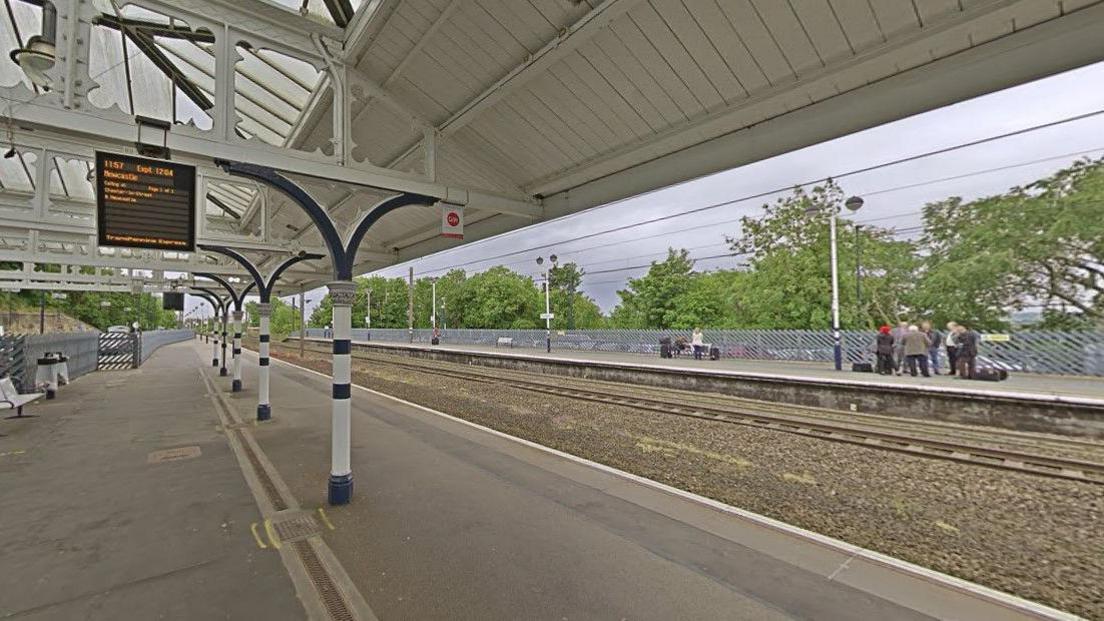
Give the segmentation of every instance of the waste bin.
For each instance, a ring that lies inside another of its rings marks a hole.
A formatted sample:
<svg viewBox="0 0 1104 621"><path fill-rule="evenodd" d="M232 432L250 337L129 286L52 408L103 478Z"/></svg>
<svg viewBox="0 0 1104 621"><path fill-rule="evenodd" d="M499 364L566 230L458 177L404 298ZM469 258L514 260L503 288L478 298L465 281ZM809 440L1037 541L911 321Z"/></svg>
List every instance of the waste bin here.
<svg viewBox="0 0 1104 621"><path fill-rule="evenodd" d="M35 385L46 385L46 399L55 399L59 380L67 384L69 378L67 364L68 359L62 352L48 352L36 360L37 364L35 381Z"/></svg>

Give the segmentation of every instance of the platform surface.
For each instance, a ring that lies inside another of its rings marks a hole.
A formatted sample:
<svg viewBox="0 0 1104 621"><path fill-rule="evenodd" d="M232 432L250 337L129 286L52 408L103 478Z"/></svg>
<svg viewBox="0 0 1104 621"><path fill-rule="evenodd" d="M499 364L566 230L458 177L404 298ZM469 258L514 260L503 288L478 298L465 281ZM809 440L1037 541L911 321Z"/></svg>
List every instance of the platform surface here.
<svg viewBox="0 0 1104 621"><path fill-rule="evenodd" d="M25 620L236 619L302 619L306 616L279 556L261 553L251 537L250 526L259 513L205 390L191 342L161 347L139 370L92 372L59 389L57 399L27 405L24 412L35 416L24 420L0 420L0 618Z"/></svg>
<svg viewBox="0 0 1104 621"><path fill-rule="evenodd" d="M634 353L556 350L554 341L552 353L530 348L509 348L453 344L445 342L437 346L420 343L411 344L382 341L367 341L353 340L356 344L403 348L446 350L493 355L529 357L570 361L583 364L602 365L624 364L641 365L684 370L691 373L704 372L826 382L857 382L922 390L927 389L958 391L992 395L1006 393L1014 395L1056 397L1095 400L1104 404L1104 378L1013 373L1008 380L1001 382L987 382L960 379L946 375L934 375L930 377L891 376L835 370L827 363L750 360L746 359L696 360L690 355L669 359ZM328 339L308 338L308 341L328 341Z"/></svg>
<svg viewBox="0 0 1104 621"><path fill-rule="evenodd" d="M356 489L353 504L328 510L334 528L321 535L355 588L379 619L1021 619L1030 617L990 598L980 598L961 584L950 586L854 548L842 547L778 524L768 524L622 474L358 388L353 393L352 459ZM209 347L194 341L163 347L139 371L90 373L62 389L57 400L27 408L36 418L0 423L0 619L298 619L307 616L276 550L260 548L248 525L261 515L219 421L216 402L247 422L256 411L256 354L245 352L244 392L228 393L230 381L209 366ZM267 473L304 508L323 506L329 465L330 379L277 361L272 367L273 421L234 429L255 440Z"/></svg>
<svg viewBox="0 0 1104 621"><path fill-rule="evenodd" d="M355 493L353 504L328 510L336 529L323 535L378 616L383 619L916 619L926 618L995 619L1025 618L1009 609L942 585L916 579L895 567L732 515L658 488L368 391L353 389L352 435ZM329 378L275 360L272 369L273 420L254 429L256 439L302 504L322 503L329 456ZM255 353L246 351L246 390L232 399L243 415L252 407Z"/></svg>

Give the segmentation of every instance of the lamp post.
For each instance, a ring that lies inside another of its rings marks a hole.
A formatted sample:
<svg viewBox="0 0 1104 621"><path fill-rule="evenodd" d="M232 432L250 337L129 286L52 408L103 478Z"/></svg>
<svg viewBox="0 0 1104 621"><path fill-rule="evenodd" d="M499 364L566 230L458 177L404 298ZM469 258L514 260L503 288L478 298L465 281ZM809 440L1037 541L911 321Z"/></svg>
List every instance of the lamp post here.
<svg viewBox="0 0 1104 621"><path fill-rule="evenodd" d="M431 284L431 328L435 331L437 326L436 321L436 286L437 278L430 278Z"/></svg>
<svg viewBox="0 0 1104 621"><path fill-rule="evenodd" d="M558 259L557 255L550 255L549 260L549 264L545 269L545 277L544 281L545 297L546 306L545 311L540 317L546 321L546 352L551 353L551 332L550 327L553 316L550 309L550 274L552 269L556 266ZM544 257L539 257L535 260L538 266L544 265Z"/></svg>
<svg viewBox="0 0 1104 621"><path fill-rule="evenodd" d="M843 367L842 340L840 321L837 226L838 214L838 208L834 205L830 207L829 218L831 286L832 287L831 304L833 343L833 358L835 370L840 371ZM855 195L845 200L845 206L853 213L863 206L863 200ZM810 215L815 215L821 211L815 207L811 207L805 211Z"/></svg>

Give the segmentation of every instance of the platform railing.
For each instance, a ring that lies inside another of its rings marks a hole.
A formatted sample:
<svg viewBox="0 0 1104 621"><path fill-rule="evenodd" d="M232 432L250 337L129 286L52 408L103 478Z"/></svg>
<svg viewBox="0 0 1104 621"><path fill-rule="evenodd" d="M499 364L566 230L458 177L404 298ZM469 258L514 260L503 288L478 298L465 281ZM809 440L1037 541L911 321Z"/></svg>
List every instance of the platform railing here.
<svg viewBox="0 0 1104 621"><path fill-rule="evenodd" d="M1064 375L1104 376L1104 332L1021 331L1004 334L983 333L979 349L979 363L1018 372ZM829 363L833 361L833 340L830 332L807 330L704 330L704 341L718 347L722 357L753 360ZM595 351L659 355L659 338L684 336L689 340L689 331L673 330L578 330L552 333L553 351ZM441 343L494 347L500 337L511 337L514 347L536 349L545 348L545 330L450 329L441 331ZM843 338L847 363L873 358L874 332L844 331ZM407 329L384 328L362 329L353 329L353 341L410 342L411 336ZM414 329L413 343L428 344L433 334L430 329ZM307 328L307 336L319 338L327 336L323 328ZM940 348L941 363L946 366L945 351Z"/></svg>

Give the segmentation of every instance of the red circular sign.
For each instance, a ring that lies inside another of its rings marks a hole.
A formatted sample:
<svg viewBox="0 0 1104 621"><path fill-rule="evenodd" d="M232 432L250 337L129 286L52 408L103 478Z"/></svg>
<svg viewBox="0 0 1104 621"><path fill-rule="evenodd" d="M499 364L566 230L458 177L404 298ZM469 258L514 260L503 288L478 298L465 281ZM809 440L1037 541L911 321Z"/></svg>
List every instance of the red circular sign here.
<svg viewBox="0 0 1104 621"><path fill-rule="evenodd" d="M448 224L453 227L458 226L460 221L459 215L455 212L449 212L446 217Z"/></svg>

